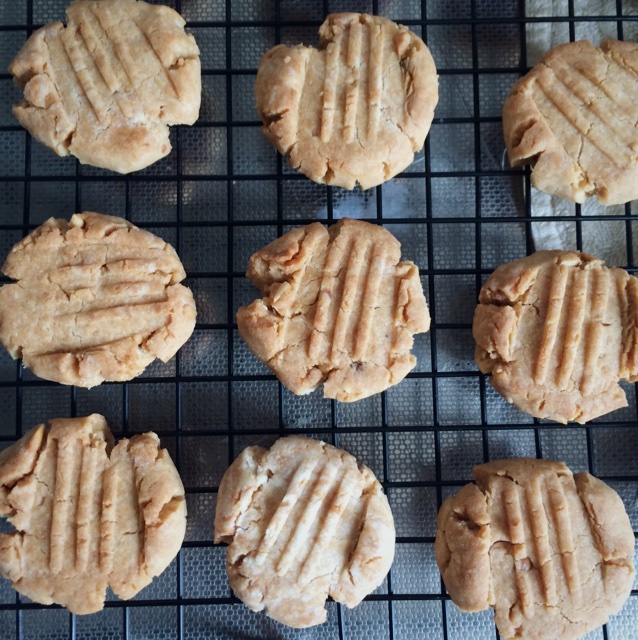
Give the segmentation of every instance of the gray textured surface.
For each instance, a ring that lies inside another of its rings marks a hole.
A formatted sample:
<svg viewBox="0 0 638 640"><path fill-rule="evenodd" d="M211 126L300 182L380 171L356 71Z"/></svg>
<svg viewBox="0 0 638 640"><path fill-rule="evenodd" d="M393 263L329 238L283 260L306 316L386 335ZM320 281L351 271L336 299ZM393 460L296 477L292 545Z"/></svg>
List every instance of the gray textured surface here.
<svg viewBox="0 0 638 640"><path fill-rule="evenodd" d="M119 606L74 621L64 610L0 610L0 638L172 639L351 639L390 640L495 638L491 612L466 615L443 597L433 552L437 505L469 477L471 466L488 458L539 455L563 459L576 471L588 469L611 480L625 502L634 526L638 528L638 437L635 386L626 385L630 406L598 421L589 429L538 424L505 402L476 374L470 325L478 288L490 270L529 251L544 222L520 222L526 211L524 177L505 171L499 117L504 96L536 50L526 51L520 2L387 0L338 3L309 0L245 0L230 4L230 24L226 24L227 8L222 0L182 0L181 9L201 48L204 73L200 123L172 131L173 154L129 179L57 157L26 136L12 117L10 107L21 95L6 75L0 77L0 256L26 232L51 215L67 218L78 208L125 216L175 244L183 260L200 310L197 330L176 361L151 366L139 381L79 391L40 381L0 351L0 434L3 446L23 430L47 418L101 412L118 433L157 429L180 469L188 495L189 519L185 546L176 562L126 608ZM303 219L382 218L403 244L403 256L418 263L434 320L430 334L417 337L415 374L385 394L350 405L335 405L317 393L300 398L283 389L249 352L233 327L235 309L257 295L243 275L249 254ZM390 578L370 601L351 611L330 604L326 625L302 632L288 629L233 602L224 571L224 548L211 545L217 485L230 460L249 444L270 445L281 429L310 434L348 449L386 482L400 540ZM412 28L424 34L440 71L440 101L426 152L419 153L405 175L369 192L329 189L299 176L282 162L259 130L251 89L260 54L276 42L316 44L316 28L324 16L324 9L375 11L398 21L427 21ZM21 27L0 31L0 67L5 67L27 36L27 8L32 8L33 24L62 19L66 0L20 0L0 3L0 26ZM564 247L576 247L580 223L583 248L591 248L604 224L605 237L613 237L624 265L637 248L638 229L612 217L624 212L613 210L608 221L561 222ZM632 640L638 626L638 596L608 625L608 639ZM551 16L570 15L567 1L555 3L547 22L535 24L534 38L544 28L555 38L569 39L568 23L550 23ZM16 597L5 581L0 581L0 605L15 605ZM616 1L600 3L600 15L616 16ZM590 2L573 2L576 15L592 15ZM617 34L618 21L599 22L601 33ZM625 37L636 38L638 22L623 22ZM635 12L635 2L622 2L623 13ZM602 629L587 638L603 639Z"/></svg>

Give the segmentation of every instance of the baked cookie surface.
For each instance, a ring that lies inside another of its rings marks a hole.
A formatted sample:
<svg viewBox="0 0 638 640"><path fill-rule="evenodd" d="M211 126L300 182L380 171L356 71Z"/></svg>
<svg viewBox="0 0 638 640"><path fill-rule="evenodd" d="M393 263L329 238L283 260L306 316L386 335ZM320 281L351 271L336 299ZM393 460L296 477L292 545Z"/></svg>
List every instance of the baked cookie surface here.
<svg viewBox="0 0 638 640"><path fill-rule="evenodd" d="M358 400L380 392L401 381L416 364L416 358L410 353L414 334L429 330L430 319L417 268L411 261L400 262L400 244L385 228L362 221L344 219L327 229L318 223L294 229L251 256L247 275L265 297L237 311L238 330L251 351L271 369L285 386L296 394L307 394L324 382L324 396L346 402Z"/></svg>
<svg viewBox="0 0 638 640"><path fill-rule="evenodd" d="M265 610L269 616L287 625L299 628L320 624L326 620L325 600L329 596L349 607L354 607L381 583L389 570L394 556L395 530L390 507L379 483L367 467L357 465L355 458L346 452L311 438L292 436L277 440L269 450L256 446L245 449L227 470L220 485L215 516L215 542L228 542L226 565L232 590L253 611Z"/></svg>
<svg viewBox="0 0 638 640"><path fill-rule="evenodd" d="M515 84L504 104L503 123L505 140L511 166L533 165L531 183L539 190L581 203L594 194L603 205L625 203L638 197L638 43L606 40L599 49L586 40L560 45L549 51L535 67Z"/></svg>
<svg viewBox="0 0 638 640"><path fill-rule="evenodd" d="M201 72L198 48L193 37L184 32L184 20L171 8L134 0L76 0L67 9L67 27L60 23L48 23L30 37L9 67L18 85L24 89L24 100L13 107L13 114L35 138L61 156L74 155L83 163L125 173L142 169L167 155L171 149L168 124L193 124L198 117L201 95Z"/></svg>
<svg viewBox="0 0 638 640"><path fill-rule="evenodd" d="M573 474L562 462L528 459L513 459L486 463L472 469L476 484L469 484L443 503L439 513L435 553L447 590L454 602L464 611L480 611L493 606L499 634L505 639L566 640L574 639L607 622L608 616L618 612L631 592L634 576L634 535L621 499L613 489L588 473Z"/></svg>
<svg viewBox="0 0 638 640"><path fill-rule="evenodd" d="M352 189L358 182L364 190L390 179L412 163L415 152L422 148L433 118L434 109L438 101L438 80L434 63L429 51L420 38L406 28L381 17L354 13L330 14L319 29L320 48L279 45L265 53L260 62L255 87L257 109L264 124L263 131L281 154L288 155L290 165L315 181Z"/></svg>
<svg viewBox="0 0 638 640"><path fill-rule="evenodd" d="M73 215L70 222L51 218L13 247L2 268L3 272L15 281L0 288L0 340L14 358L18 358L38 376L65 384L92 387L106 380L117 381L129 380L138 375L156 358L167 362L190 336L195 326L196 310L191 290L178 283L186 277L183 267L174 249L160 238L120 218L86 212Z"/></svg>
<svg viewBox="0 0 638 640"><path fill-rule="evenodd" d="M186 506L182 482L166 450L159 448L159 438L151 432L124 439L115 446L104 417L94 414L83 418L51 420L49 430L42 424L31 429L23 438L0 454L0 515L7 517L17 531L0 534L0 572L18 592L42 604L59 603L78 615L92 613L103 609L107 585L121 598L129 600L165 569L178 552L185 534Z"/></svg>
<svg viewBox="0 0 638 640"><path fill-rule="evenodd" d="M528 257L500 266L488 279L481 289L473 323L473 334L476 341L476 362L483 373L491 374L490 382L499 393L520 409L538 418L546 418L563 423L574 421L582 423L627 405L625 393L619 385L619 380L638 380L638 280L622 269L606 267L602 261L583 253L566 251L540 251Z"/></svg>

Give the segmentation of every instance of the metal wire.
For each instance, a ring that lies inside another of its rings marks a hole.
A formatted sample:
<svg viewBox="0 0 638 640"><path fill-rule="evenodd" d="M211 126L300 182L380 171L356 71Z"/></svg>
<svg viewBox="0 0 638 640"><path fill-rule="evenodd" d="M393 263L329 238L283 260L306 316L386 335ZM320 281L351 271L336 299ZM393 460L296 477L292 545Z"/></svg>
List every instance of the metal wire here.
<svg viewBox="0 0 638 640"><path fill-rule="evenodd" d="M148 423L170 450L185 481L190 514L198 514L198 500L207 501L212 512L221 472L246 445L301 431L287 416L293 399L269 372L260 369L244 371L234 315L243 295L244 267L237 259L244 232L272 230L273 236L318 219L310 208L291 217L287 211L289 187L308 179L289 170L279 155L268 170L241 172L236 149L243 133L259 129L257 117L238 119L235 111L243 82L255 76L256 69L235 65L236 42L253 29L271 30L277 43L294 29L314 29L322 23L319 17L292 19L286 0L272 0L254 21L236 17L239 4L226 1L214 19L191 20L187 26L202 34L223 30L224 65L203 67L203 78L219 78L225 94L225 110L215 119L202 119L190 130L176 128L173 140L174 163L159 173L142 172L127 176L91 171L76 163L74 172L54 176L34 171L34 145L38 145L14 121L0 120L0 136L24 136L24 155L19 172L9 161L0 161L0 188L18 184L24 201L21 219L0 217L0 240L29 232L42 222L32 211L33 191L46 184L72 185L76 211L85 206L85 187L123 186L123 216L172 240L181 255L186 251L193 233L206 233L226 249L225 259L208 269L203 245L194 269L189 269L188 282L197 290L218 285L225 292L213 321L203 314L193 337L221 336L219 340L202 344L226 357L222 367L200 372L187 365L194 354L180 355L167 367L152 367L146 375L125 384L102 385L115 393L94 403L118 415L114 429L116 438L141 429L137 416L149 387L168 400L170 419L158 426ZM529 171L494 167L484 161L486 130L500 124L500 116L483 111L482 90L492 78L520 76L527 71L526 26L534 24L566 24L570 40L575 40L578 22L615 23L619 39L638 16L624 14L621 0L615 1L615 11L603 16L580 15L575 0L568 0L566 15L549 18L526 17L524 0L496 3L504 9L497 15L486 14L483 1L471 0L454 13L437 18L433 3L420 0L420 17L400 15L410 3L370 1L369 11L383 13L391 6L389 17L420 31L426 43L434 28L468 30L467 65L439 67L442 82L462 76L469 85L472 116L436 115L423 155L422 171L411 168L397 178L423 189L418 211L387 214L392 195L386 184L370 192L370 222L407 227L411 236L423 238L427 256L419 265L432 317L424 366L409 374L405 384L416 384L417 396L432 399L428 420L396 419L391 392L371 402L370 418L351 425L334 401L326 401L325 420L302 427L302 432L347 447L349 442L370 443L381 459L377 472L394 507L403 491L433 492L435 506L470 477L450 477L447 460L450 437L466 438L477 447L476 461L491 459L493 438L502 435L515 440L530 437L532 453L542 458L558 427L520 415L504 422L495 422L489 407L490 386L473 365L450 369L440 357L448 335L468 336L472 317L449 320L436 294L450 277L467 278L476 293L493 266L485 266L486 231L516 225L524 227L524 252L534 252ZM200 598L191 589L196 568L188 560L191 553L215 551L211 529L188 536L175 564L169 595L139 597L131 601L107 600L105 611L122 610L108 637L162 637L183 639L256 637L252 625L235 628L224 616L228 606L243 622L260 625L259 637L278 638L296 635L270 623L254 623L230 591ZM440 579L407 590L399 572L405 563L391 572L385 584L365 600L383 611L378 629L340 606L331 608L328 625L315 631L314 638L358 639L369 633L374 638L466 638ZM14 395L15 410L4 418L11 426L0 430L0 443L11 443L33 424L24 420L32 397L52 398L59 385L31 377L18 363L9 375L0 375L0 391ZM572 427L574 442L584 434L584 467L609 482L628 486L628 496L638 488L638 467L603 473L597 468L596 447L603 436L638 427L638 416L602 419L583 428ZM432 137L452 127L466 127L473 145L472 166L437 166ZM574 223L577 249L583 248L583 223L613 221L623 223L628 270L635 273L631 206L627 204L623 215L600 214L584 218L577 204L572 215L543 217L544 221ZM204 136L218 130L226 151L222 171L193 172L187 160L194 134ZM432 443L434 463L432 476L407 471L402 477L395 474L397 437L415 445L415 436ZM487 43L484 27L502 26L516 33L517 64L482 65L480 52ZM473 384L479 403L475 421L455 423L445 417L448 384ZM272 215L237 216L238 189L259 183L275 185ZM523 180L522 210L495 211L484 198L489 179ZM174 193L174 217L149 214L139 221L135 190L148 184ZM21 597L3 598L0 591L0 614L16 615L11 625L0 628L0 637L25 639L25 617L46 609ZM414 511L410 524L397 538L397 557L414 548L424 557L432 557L433 523L421 523ZM448 227L459 233L468 226L474 231L471 247L449 246L449 254L473 250L473 263L440 265L437 239ZM187 187L219 183L224 203L207 202L206 207L225 209L225 215L187 216ZM472 205L462 216L439 208L432 194L450 178L472 190ZM192 409L194 384L221 390L207 427L191 428L184 416ZM259 422L260 405L248 408L259 424L244 425L245 408L240 389L271 388L276 410L269 424ZM43 0L25 0L24 23L0 24L0 40L15 32L27 37L41 25L34 16L34 5ZM319 218L328 224L340 217L341 189L321 186L325 210ZM223 459L206 462L220 468L196 476L192 466L197 452L209 445L223 452ZM147 608L172 621L163 634L148 631L149 617L137 617ZM81 415L87 397L74 388L68 395L68 415ZM86 636L82 620L69 615L63 635L73 639ZM208 617L207 628L192 625L197 613L211 608L225 624ZM43 637L63 637L51 619L40 629ZM484 636L477 628L476 637L498 637L489 619ZM0 91L9 86L10 74L1 73ZM323 1L323 15L334 9L332 1ZM174 0L177 10L189 9L190 3Z"/></svg>

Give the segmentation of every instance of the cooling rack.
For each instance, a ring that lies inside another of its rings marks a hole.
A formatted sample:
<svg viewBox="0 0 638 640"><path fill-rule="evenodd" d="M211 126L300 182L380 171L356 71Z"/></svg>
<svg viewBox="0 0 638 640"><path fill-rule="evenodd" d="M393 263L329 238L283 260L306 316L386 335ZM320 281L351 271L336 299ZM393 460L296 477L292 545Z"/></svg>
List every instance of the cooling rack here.
<svg viewBox="0 0 638 640"><path fill-rule="evenodd" d="M41 381L0 351L0 445L7 446L33 425L48 418L103 413L117 436L154 429L175 460L186 486L189 520L184 548L162 576L130 602L109 598L103 613L78 618L57 607L43 607L19 596L4 581L0 582L0 639L112 638L166 640L269 638L404 640L498 638L491 613L462 614L445 594L433 556L437 506L469 479L472 465L491 459L521 455L565 460L573 470L590 470L618 490L638 531L638 419L635 385L625 385L630 406L587 425L566 427L532 419L506 404L474 366L471 321L478 289L495 266L533 251L546 224L555 224L566 248L587 249L602 231L613 238L615 262L635 273L636 229L631 205L611 210L570 206L567 212L537 216L527 170L510 170L504 161L500 116L504 95L538 57L537 37L549 33L561 41L578 39L594 25L610 37L633 40L638 36L637 7L632 1L354 0L340 2L307 0L176 0L173 6L183 14L202 52L203 98L200 119L194 127L173 127L171 155L146 170L125 177L56 157L28 137L13 118L9 107L21 97L7 73L0 73L0 255L50 215L68 218L74 211L93 210L122 216L172 242L182 258L199 307L198 325L192 338L171 363L151 365L142 377L125 384L106 384L89 391ZM416 339L417 368L399 385L375 397L349 405L324 400L318 392L302 398L291 394L249 353L236 332L235 310L258 294L243 276L250 253L295 226L317 220L328 223L346 215L384 224L403 244L403 255L419 265L433 320L431 332ZM279 435L306 434L344 447L372 468L383 483L397 521L396 563L384 584L353 611L329 602L327 624L303 631L288 629L243 607L232 595L224 571L225 548L211 542L217 485L230 461L248 444L270 445ZM317 44L317 29L327 12L344 10L377 13L411 26L429 45L440 73L440 100L425 148L404 173L377 189L350 192L313 183L291 170L261 134L251 92L260 55L277 42ZM45 22L63 19L66 0L8 0L0 4L0 69L4 69L30 33ZM630 640L638 636L638 592L635 588L622 613L586 638Z"/></svg>

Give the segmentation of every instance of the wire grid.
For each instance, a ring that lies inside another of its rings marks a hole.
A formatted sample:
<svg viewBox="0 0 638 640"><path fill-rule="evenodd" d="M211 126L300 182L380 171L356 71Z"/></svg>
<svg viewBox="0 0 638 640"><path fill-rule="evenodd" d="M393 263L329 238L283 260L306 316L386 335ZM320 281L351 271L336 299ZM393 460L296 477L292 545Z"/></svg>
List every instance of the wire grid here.
<svg viewBox="0 0 638 640"><path fill-rule="evenodd" d="M636 8L628 1L586 3L575 1L549 3L563 8L563 16L526 18L526 2L489 0L355 0L341 4L309 0L175 1L202 50L203 96L200 121L191 128L172 128L173 153L148 169L125 177L54 156L29 137L12 118L9 107L21 97L7 73L0 74L0 254L5 255L17 240L52 215L68 219L73 212L91 209L125 217L171 242L182 256L198 305L198 324L193 337L170 364L153 364L140 378L124 384L105 384L90 391L40 381L2 351L0 355L0 443L5 447L36 423L54 417L104 413L116 435L155 429L174 458L186 486L189 516L186 540L181 553L161 577L128 603L110 596L102 613L77 618L59 607L43 607L15 594L6 581L0 582L0 638L116 638L181 639L218 638L483 639L498 637L490 612L463 615L447 597L433 557L436 513L441 501L469 480L472 465L491 459L518 456L564 459L574 470L590 470L619 491L637 531L638 439L635 386L625 384L630 406L582 427L564 427L533 419L511 407L494 392L474 364L471 319L479 287L495 266L535 250L529 170L509 170L504 162L500 115L504 98L515 79L528 70L526 30L531 24L564 30L565 39L575 40L582 23L599 22L621 39L637 39ZM249 353L236 332L235 309L258 295L243 276L250 253L293 227L318 219L330 223L345 215L381 222L403 242L403 255L419 265L433 320L430 333L416 338L417 368L398 387L350 406L323 399L320 391L303 398L292 395ZM373 469L383 483L395 515L398 539L395 564L383 585L353 611L329 602L327 624L297 632L247 610L230 592L224 569L225 547L212 544L216 490L227 465L248 444L270 445L281 434L302 433L346 448ZM260 55L276 42L317 44L316 30L327 13L342 10L382 14L413 29L427 42L438 66L441 98L425 149L401 176L373 190L352 192L315 184L288 168L260 132L251 92ZM4 68L35 27L63 18L66 0L30 0L0 4L0 66ZM614 225L630 271L636 272L634 220L630 203L619 216L601 208L585 218L577 204L569 217L543 218L566 226L569 247L584 249L593 225ZM638 627L638 592L635 588L622 613L586 638L635 639Z"/></svg>

